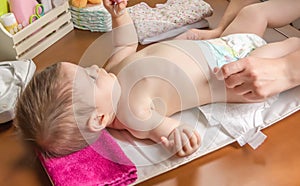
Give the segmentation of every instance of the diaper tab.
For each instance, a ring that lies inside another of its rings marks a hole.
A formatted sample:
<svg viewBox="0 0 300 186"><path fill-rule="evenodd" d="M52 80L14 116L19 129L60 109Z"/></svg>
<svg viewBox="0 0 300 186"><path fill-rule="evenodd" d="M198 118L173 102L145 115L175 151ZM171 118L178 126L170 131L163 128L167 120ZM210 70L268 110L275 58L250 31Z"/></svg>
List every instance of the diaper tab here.
<svg viewBox="0 0 300 186"><path fill-rule="evenodd" d="M253 149L255 149L262 144L267 137L266 135L262 133L259 129L250 129L250 130L236 139L240 146L244 146L247 142Z"/></svg>

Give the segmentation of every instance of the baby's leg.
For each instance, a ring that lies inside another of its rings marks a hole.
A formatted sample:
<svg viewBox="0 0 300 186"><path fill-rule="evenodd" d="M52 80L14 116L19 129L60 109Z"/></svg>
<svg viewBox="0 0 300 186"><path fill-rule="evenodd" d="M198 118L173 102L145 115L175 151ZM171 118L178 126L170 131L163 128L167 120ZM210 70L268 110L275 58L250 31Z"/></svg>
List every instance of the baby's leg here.
<svg viewBox="0 0 300 186"><path fill-rule="evenodd" d="M293 0L275 0L259 3L253 4L243 8L236 17L233 21L225 30L222 34L223 36L235 33L253 33L258 35L262 37L266 28L269 27L280 27L288 24L299 17L300 17L300 2Z"/></svg>
<svg viewBox="0 0 300 186"><path fill-rule="evenodd" d="M253 56L263 58L278 58L288 54L299 49L300 47L300 38L294 37L278 42L270 43L256 49L250 53L250 56Z"/></svg>

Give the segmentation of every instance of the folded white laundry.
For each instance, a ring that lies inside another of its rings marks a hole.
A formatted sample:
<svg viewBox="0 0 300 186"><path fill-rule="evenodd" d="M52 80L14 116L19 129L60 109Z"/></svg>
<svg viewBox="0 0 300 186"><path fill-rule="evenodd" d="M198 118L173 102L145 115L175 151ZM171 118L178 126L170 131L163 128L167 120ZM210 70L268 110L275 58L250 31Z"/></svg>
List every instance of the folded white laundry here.
<svg viewBox="0 0 300 186"><path fill-rule="evenodd" d="M32 77L36 69L35 63L31 60L21 60L19 61L10 61L0 62L0 123L4 123L13 119L15 114L14 113L15 105L20 93L25 87Z"/></svg>
<svg viewBox="0 0 300 186"><path fill-rule="evenodd" d="M172 37L174 37L190 29L195 28L207 28L209 25L207 20L205 19L201 19L201 20L195 23L185 25L181 27L170 30L155 36L147 38L141 39L139 42L144 45L156 42L161 41L168 39Z"/></svg>
<svg viewBox="0 0 300 186"><path fill-rule="evenodd" d="M127 8L128 12L132 19L136 28L140 44L147 44L151 42L156 41L170 37L175 36L174 33L177 34L181 33L187 29L189 24L192 29L194 25L191 24L196 23L212 15L213 10L209 4L202 0L167 0L167 2L163 4L158 4L153 8L144 2L139 3L133 6ZM200 25L198 24L197 28L203 28L208 26L207 22L201 22L205 25ZM164 35L160 35L172 30L174 31ZM186 29L176 29L186 26ZM169 35L172 34L172 36ZM157 36L157 38L154 37ZM152 39L155 38L155 40Z"/></svg>

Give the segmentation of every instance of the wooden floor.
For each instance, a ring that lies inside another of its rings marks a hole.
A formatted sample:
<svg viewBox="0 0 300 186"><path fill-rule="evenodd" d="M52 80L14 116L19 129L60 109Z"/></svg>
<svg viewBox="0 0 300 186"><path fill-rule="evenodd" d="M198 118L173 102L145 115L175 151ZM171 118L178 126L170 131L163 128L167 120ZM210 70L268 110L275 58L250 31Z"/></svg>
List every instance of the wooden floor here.
<svg viewBox="0 0 300 186"><path fill-rule="evenodd" d="M253 186L267 185L286 186L300 185L300 142L300 111L268 128L263 131L268 137L264 144L256 150L253 150L247 146L241 148L235 143L191 162L174 170L151 179L139 185L166 185L211 186L218 185L238 186L242 185ZM51 184L48 178L35 155L19 140L11 123L0 124L0 186L46 186ZM69 61L77 63L87 47L97 38L102 34L98 33L93 33L86 31L74 30L62 39L34 59L37 65L38 70L42 70L43 68L59 61ZM212 28L215 27L227 4L226 0L206 0L211 4L214 9L214 15L208 19ZM265 36L268 41L282 40L285 36L273 30L269 30ZM156 3L161 3L165 1L154 0L148 0L152 6ZM129 0L130 5L135 4L139 0Z"/></svg>

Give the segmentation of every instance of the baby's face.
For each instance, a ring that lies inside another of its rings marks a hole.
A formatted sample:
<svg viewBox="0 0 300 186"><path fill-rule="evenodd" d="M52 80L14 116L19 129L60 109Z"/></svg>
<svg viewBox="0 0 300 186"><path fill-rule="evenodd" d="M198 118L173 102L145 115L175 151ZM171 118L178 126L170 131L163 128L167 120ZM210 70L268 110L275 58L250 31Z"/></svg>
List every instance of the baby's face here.
<svg viewBox="0 0 300 186"><path fill-rule="evenodd" d="M94 65L90 67L86 68L81 67L77 65L71 63L67 63L63 62L62 65L62 69L65 73L68 79L73 82L74 94L76 96L80 96L80 100L84 100L84 102L93 107L96 108L99 113L107 113L113 116L115 115L117 109L117 105L121 94L121 91L119 83L115 75L111 73L107 73L103 68L99 68L98 66Z"/></svg>

